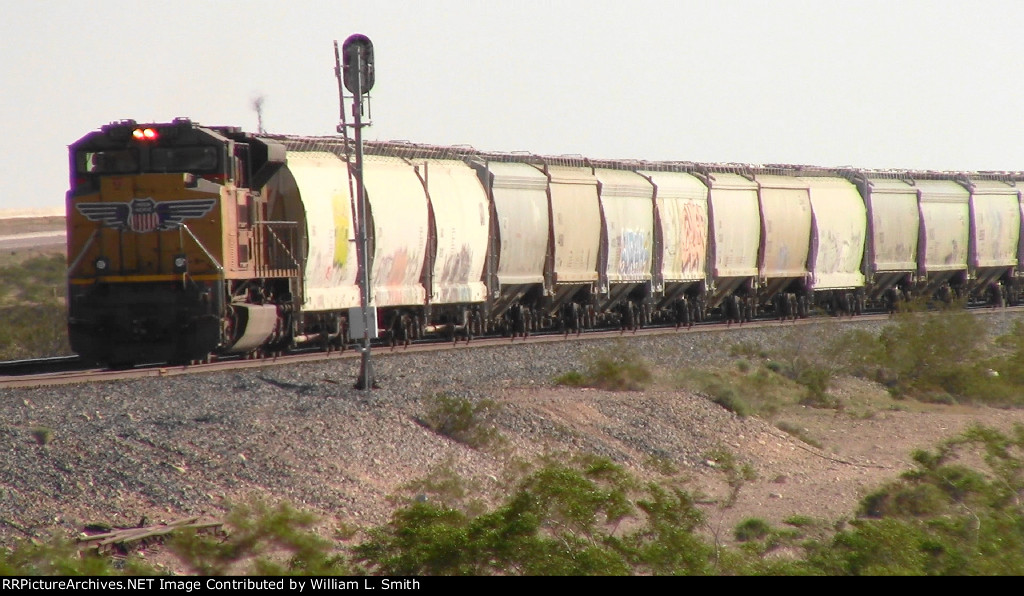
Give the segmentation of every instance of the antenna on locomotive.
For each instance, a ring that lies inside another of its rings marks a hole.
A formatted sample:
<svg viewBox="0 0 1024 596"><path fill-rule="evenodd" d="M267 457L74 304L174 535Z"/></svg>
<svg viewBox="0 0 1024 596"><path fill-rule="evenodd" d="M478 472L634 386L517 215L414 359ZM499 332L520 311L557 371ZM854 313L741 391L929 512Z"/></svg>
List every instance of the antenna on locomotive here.
<svg viewBox="0 0 1024 596"><path fill-rule="evenodd" d="M339 60L337 41L335 41L336 74L339 84L339 91L341 122L337 130L344 135L346 158L348 162L350 193L354 179L356 203L357 249L359 260L361 295L360 309L349 309L349 338L362 340L362 354L360 372L355 387L366 392L377 386L370 358L370 342L378 336L376 308L371 305L366 196L363 180L363 159L362 128L372 124L362 122L364 103L369 107L369 93L374 83L373 45L369 38L360 34L354 34L345 39ZM349 125L345 119L345 95L342 85L351 92L353 123ZM347 130L349 126L354 129L355 163L350 157Z"/></svg>

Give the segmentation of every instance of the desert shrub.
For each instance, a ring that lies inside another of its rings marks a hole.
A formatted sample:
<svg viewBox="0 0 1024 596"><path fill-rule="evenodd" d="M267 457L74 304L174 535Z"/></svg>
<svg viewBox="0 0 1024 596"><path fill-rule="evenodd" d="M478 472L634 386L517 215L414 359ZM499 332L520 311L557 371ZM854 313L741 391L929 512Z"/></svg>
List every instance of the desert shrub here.
<svg viewBox="0 0 1024 596"><path fill-rule="evenodd" d="M861 508L876 517L856 519L836 528L797 514L784 520L791 528L774 529L763 519L747 518L735 527L736 548L711 542L700 533L708 527L695 497L676 483L642 484L620 466L603 457L544 458L525 470L509 494L490 507L483 505L475 512L426 499L409 499L386 524L369 529L360 543L350 546L339 544L356 533L348 527L328 541L314 532L315 517L284 504L270 505L257 500L231 509L221 533L212 536L180 531L167 544L193 574L236 574L541 575L677 574L794 575L1019 575L1024 573L1024 461L1024 425L1005 433L977 426L930 449L913 453L916 468L868 496ZM136 560L111 559L63 540L22 543L0 552L0 572L9 575L73 575L152 574L160 571ZM717 450L704 456L737 488L753 473L726 450ZM464 485L450 469L422 484Z"/></svg>
<svg viewBox="0 0 1024 596"><path fill-rule="evenodd" d="M704 514L697 508L693 495L677 487L671 488L651 484L646 487L647 494L636 500L636 506L643 513L642 525L616 542L618 549L632 565L633 574L680 575L703 575L715 573L717 568L716 551L698 532L705 522Z"/></svg>
<svg viewBox="0 0 1024 596"><path fill-rule="evenodd" d="M805 429L786 421L778 421L775 425L778 429L794 437L807 444L815 447L821 449L822 447L821 443L817 441L808 435Z"/></svg>
<svg viewBox="0 0 1024 596"><path fill-rule="evenodd" d="M30 433L35 441L40 445L47 445L53 440L54 434L53 430L51 428L42 426L37 426L30 429Z"/></svg>
<svg viewBox="0 0 1024 596"><path fill-rule="evenodd" d="M76 544L62 537L55 536L46 541L18 541L9 548L0 548L0 576L105 576L137 573L142 574L153 574L154 570L135 559L118 561L100 554L95 550L80 550Z"/></svg>
<svg viewBox="0 0 1024 596"><path fill-rule="evenodd" d="M783 520L784 524L799 528L806 527L811 527L817 525L818 522L809 516L799 514L793 515Z"/></svg>
<svg viewBox="0 0 1024 596"><path fill-rule="evenodd" d="M782 338L777 349L770 353L759 351L764 359L764 370L780 375L803 387L803 393L799 403L816 407L837 407L837 402L827 395L833 374L833 364L831 355L821 350L818 339L806 331L789 330ZM758 378L761 383L769 378L762 373ZM747 347L743 352L750 352L751 348ZM744 366L738 363L742 372Z"/></svg>
<svg viewBox="0 0 1024 596"><path fill-rule="evenodd" d="M1024 387L1024 322L1018 320L1009 332L997 338L996 344L1007 353L993 363L993 368L998 371L1000 378L1015 386Z"/></svg>
<svg viewBox="0 0 1024 596"><path fill-rule="evenodd" d="M715 448L704 455L706 463L723 473L729 488L729 492L726 498L718 503L725 509L734 505L741 489L748 482L756 479L756 472L749 463L740 461L733 453L723 448Z"/></svg>
<svg viewBox="0 0 1024 596"><path fill-rule="evenodd" d="M613 391L638 391L643 389L654 379L648 362L639 356L634 349L618 344L614 348L603 351L590 359L585 372L570 371L555 378L555 382L560 385L593 387Z"/></svg>
<svg viewBox="0 0 1024 596"><path fill-rule="evenodd" d="M345 556L332 542L319 536L313 529L318 519L313 514L295 509L287 503L271 504L259 499L234 506L224 521L224 536L209 536L186 530L176 533L168 543L169 549L194 573L200 575L335 575L352 573Z"/></svg>
<svg viewBox="0 0 1024 596"><path fill-rule="evenodd" d="M762 519L758 518L748 518L738 523L734 531L734 535L737 541L744 542L754 540L760 540L766 537L771 533L772 529L769 523Z"/></svg>
<svg viewBox="0 0 1024 596"><path fill-rule="evenodd" d="M417 500L439 502L451 507L459 507L471 492L471 486L456 471L452 466L452 462L450 460L432 468L423 477L417 478L405 484L403 488L414 495Z"/></svg>
<svg viewBox="0 0 1024 596"><path fill-rule="evenodd" d="M876 377L878 367L884 359L881 352L881 345L877 335L860 329L855 329L839 333L827 348L830 359L839 366L841 370L850 374L868 378Z"/></svg>
<svg viewBox="0 0 1024 596"><path fill-rule="evenodd" d="M550 461L523 479L515 491L496 509L476 516L428 502L416 502L396 512L388 525L371 530L368 540L354 548L355 557L376 572L392 575L476 575L505 573L535 575L591 575L624 574L630 571L626 557L608 537L608 528L635 511L627 495L634 486L631 476L620 467L605 459L591 458L573 463Z"/></svg>
<svg viewBox="0 0 1024 596"><path fill-rule="evenodd" d="M492 400L481 400L474 403L467 399L441 393L428 397L428 410L417 422L439 434L474 448L484 448L492 446L501 441L501 436L494 424L494 419L500 410L500 404Z"/></svg>
<svg viewBox="0 0 1024 596"><path fill-rule="evenodd" d="M761 366L746 374L737 374L733 371L724 368L702 369L684 369L675 372L672 377L673 386L702 394L712 401L726 409L742 417L754 415L769 417L773 416L786 406L796 403L795 396L801 392L801 387L783 375L774 373L765 366Z"/></svg>
<svg viewBox="0 0 1024 596"><path fill-rule="evenodd" d="M828 368L822 367L807 366L800 369L799 374L794 380L804 387L804 394L800 400L801 404L815 407L828 408L838 408L838 401L826 393L831 383L832 373Z"/></svg>
<svg viewBox="0 0 1024 596"><path fill-rule="evenodd" d="M711 401L732 412L741 417L746 417L752 414L752 408L745 400L741 398L736 388L724 383L714 383L707 386L706 390L709 394Z"/></svg>
<svg viewBox="0 0 1024 596"><path fill-rule="evenodd" d="M880 489L869 494L861 501L857 513L861 516L874 518L893 517L914 517L938 514L945 509L945 502L941 490L930 484L907 486L897 483L884 486Z"/></svg>
<svg viewBox="0 0 1024 596"><path fill-rule="evenodd" d="M854 521L851 529L838 533L829 544L810 553L809 560L823 572L831 574L886 574L977 575L1018 574L1024 571L1024 507L1018 497L1024 490L1024 427L1018 426L1009 434L982 427L972 428L942 443L933 451L918 451L913 454L916 467L862 500L859 513L872 518ZM967 459L984 462L981 467L968 466L960 462Z"/></svg>
<svg viewBox="0 0 1024 596"><path fill-rule="evenodd" d="M165 548L194 574L209 575L326 575L351 574L353 569L346 564L347 556L336 544L317 535L312 528L317 519L312 514L299 511L286 504L272 505L254 498L251 502L234 506L225 520L222 532L212 535L184 529L176 531L165 544ZM162 571L137 557L110 556L92 548L83 548L68 539L54 538L47 542L27 541L16 543L12 548L0 549L0 574L20 576L39 575L60 576L156 575Z"/></svg>
<svg viewBox="0 0 1024 596"><path fill-rule="evenodd" d="M940 403L983 403L1000 406L1021 404L1024 400L1024 326L1017 323L1012 331L993 342L988 340L984 321L967 312L952 307L929 312L920 307L899 315L876 336L863 331L852 331L840 335L830 348L830 352L845 371L875 380L884 385L895 398L912 397L919 400Z"/></svg>
<svg viewBox="0 0 1024 596"><path fill-rule="evenodd" d="M748 341L743 341L730 346L729 351L729 355L735 357L743 357L759 359L768 357L768 352L756 343Z"/></svg>
<svg viewBox="0 0 1024 596"><path fill-rule="evenodd" d="M981 347L985 336L984 329L976 316L966 312L950 310L937 313L912 313L900 315L896 323L885 328L879 338L879 349L875 356L884 373L891 392L897 395L908 394L924 394L937 391L945 392L957 398L969 400L973 397L971 389L975 381L982 376L979 363L982 359Z"/></svg>
<svg viewBox="0 0 1024 596"><path fill-rule="evenodd" d="M367 540L353 548L354 557L374 573L394 575L536 575L704 574L714 572L715 551L697 532L705 521L692 495L678 487L666 487L655 484L640 485L631 474L605 458L592 457L570 459L544 458L540 467L523 477L514 491L492 510L475 515L427 502L415 502L395 513L388 524L371 530Z"/></svg>
<svg viewBox="0 0 1024 596"><path fill-rule="evenodd" d="M577 371L570 371L556 377L554 381L557 385L560 385L574 387L584 387L588 386L589 382L588 378L581 372Z"/></svg>
<svg viewBox="0 0 1024 596"><path fill-rule="evenodd" d="M595 386L602 389L617 391L633 391L642 390L653 377L647 362L641 358L632 349L618 349L606 353L596 358L590 365L589 372Z"/></svg>

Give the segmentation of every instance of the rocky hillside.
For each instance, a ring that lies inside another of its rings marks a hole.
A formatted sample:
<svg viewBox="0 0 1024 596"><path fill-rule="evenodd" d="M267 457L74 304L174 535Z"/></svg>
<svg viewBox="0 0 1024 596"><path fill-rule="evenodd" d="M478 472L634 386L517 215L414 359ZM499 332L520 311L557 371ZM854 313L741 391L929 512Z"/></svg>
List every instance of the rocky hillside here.
<svg viewBox="0 0 1024 596"><path fill-rule="evenodd" d="M706 496L710 531L726 533L738 520L755 515L776 523L797 514L833 520L849 517L864 492L910 467L910 450L929 446L975 422L1003 427L1024 420L1024 412L895 402L877 385L853 378L837 378L829 391L838 408L820 409L798 406L796 394L769 416L741 418L697 392L681 389L680 372L716 365L736 375L751 374L750 367L737 365L736 346L759 347L769 354L794 348L815 350L831 341L839 330L834 320L813 326L668 333L651 337L504 345L479 349L461 346L438 354L374 353L381 388L368 395L350 388L359 363L354 359L165 378L0 391L0 534L3 540L58 532L74 535L92 521L127 527L197 515L218 520L229 503L257 494L320 513L326 529L383 523L393 508L392 495L412 496L425 489L409 484L432 473L458 473L477 495L501 495L509 490L513 462L550 454L588 453L606 456L647 478L676 477ZM644 391L614 392L556 386L551 380L602 355L635 349L656 371L656 381ZM487 449L475 449L421 425L441 392L476 403L494 400L493 425L502 439ZM753 469L757 478L744 483L734 507L718 506L727 489L720 461L724 452ZM1002 329L1010 315L997 315L992 321ZM857 324L877 331L878 322Z"/></svg>

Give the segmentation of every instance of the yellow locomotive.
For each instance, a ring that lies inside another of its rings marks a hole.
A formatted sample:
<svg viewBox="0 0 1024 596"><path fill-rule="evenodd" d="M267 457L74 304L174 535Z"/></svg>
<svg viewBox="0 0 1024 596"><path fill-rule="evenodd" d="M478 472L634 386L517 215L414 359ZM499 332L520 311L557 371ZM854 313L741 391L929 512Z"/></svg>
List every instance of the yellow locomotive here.
<svg viewBox="0 0 1024 596"><path fill-rule="evenodd" d="M114 122L70 145L71 186L67 196L69 336L73 350L89 360L113 364L147 362L178 362L203 359L215 351L247 352L274 340L294 303L299 267L296 257L298 222L287 220L283 205L275 205L257 191L284 163L284 148L229 127L201 127L184 118L169 123L141 125L133 121Z"/></svg>

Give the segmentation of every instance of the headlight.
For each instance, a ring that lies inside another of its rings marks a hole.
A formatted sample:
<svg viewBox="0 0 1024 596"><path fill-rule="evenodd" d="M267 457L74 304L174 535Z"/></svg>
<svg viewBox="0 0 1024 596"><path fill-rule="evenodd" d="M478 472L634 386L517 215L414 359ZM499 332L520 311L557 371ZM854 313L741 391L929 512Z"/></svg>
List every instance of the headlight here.
<svg viewBox="0 0 1024 596"><path fill-rule="evenodd" d="M188 262L186 254L179 254L174 256L173 261L173 268L175 273L185 273L188 269Z"/></svg>

